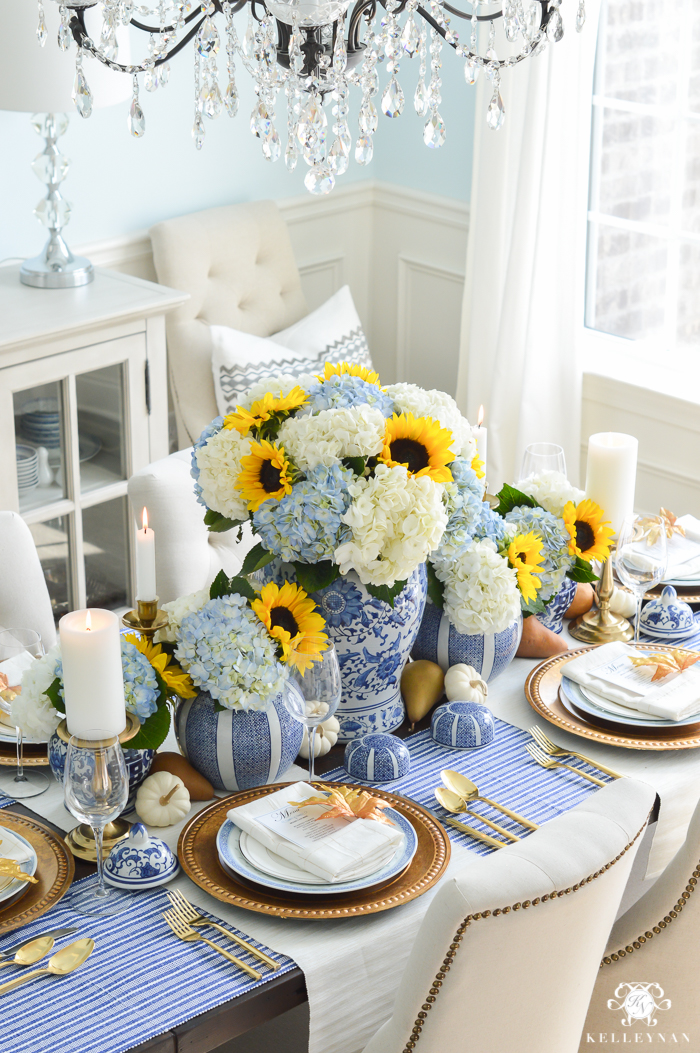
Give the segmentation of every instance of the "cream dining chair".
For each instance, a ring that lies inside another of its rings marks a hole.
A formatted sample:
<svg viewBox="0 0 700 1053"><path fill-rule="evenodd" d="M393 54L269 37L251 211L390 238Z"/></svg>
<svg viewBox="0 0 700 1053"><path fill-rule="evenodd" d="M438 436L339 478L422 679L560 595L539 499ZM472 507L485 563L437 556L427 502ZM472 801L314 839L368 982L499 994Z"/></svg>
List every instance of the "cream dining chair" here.
<svg viewBox="0 0 700 1053"><path fill-rule="evenodd" d="M0 510L0 628L30 628L39 633L46 651L56 642L56 633L49 593L41 564L30 529L23 519L15 512Z"/></svg>
<svg viewBox="0 0 700 1053"><path fill-rule="evenodd" d="M190 298L166 317L170 387L176 415L179 447L190 447L217 413L211 365L210 324L227 326L265 338L293 324L308 313L286 225L273 201L260 201L214 208L164 221L150 229L154 263L159 283L190 293Z"/></svg>
<svg viewBox="0 0 700 1053"><path fill-rule="evenodd" d="M601 957L655 798L655 791L645 783L626 779L612 782L581 804L549 822L523 840L491 855L478 858L442 884L428 909L408 959L391 1016L365 1047L364 1053L510 1053L576 1053Z"/></svg>
<svg viewBox="0 0 700 1053"><path fill-rule="evenodd" d="M591 1050L601 1043L610 1044L610 1033L616 1033L618 1043L626 1033L630 1042L649 1041L645 1035L651 1034L651 1042L700 1050L700 998L698 992L698 976L700 972L700 895L694 895L700 881L700 807L698 803L689 826L685 842L655 884L613 926L602 960L582 1035L581 1049ZM631 1022L625 1005L626 1001L633 1010ZM692 1046L681 1037L689 1035Z"/></svg>

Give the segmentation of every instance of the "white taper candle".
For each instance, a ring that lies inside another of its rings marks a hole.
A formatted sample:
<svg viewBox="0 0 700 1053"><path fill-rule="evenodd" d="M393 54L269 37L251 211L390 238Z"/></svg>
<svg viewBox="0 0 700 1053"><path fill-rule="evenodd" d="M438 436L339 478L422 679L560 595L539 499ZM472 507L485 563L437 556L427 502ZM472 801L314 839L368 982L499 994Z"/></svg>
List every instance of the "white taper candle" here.
<svg viewBox="0 0 700 1053"><path fill-rule="evenodd" d="M157 596L156 585L155 541L154 531L148 527L148 511L144 507L142 515L142 528L137 530L136 539L136 600L149 602L155 600Z"/></svg>

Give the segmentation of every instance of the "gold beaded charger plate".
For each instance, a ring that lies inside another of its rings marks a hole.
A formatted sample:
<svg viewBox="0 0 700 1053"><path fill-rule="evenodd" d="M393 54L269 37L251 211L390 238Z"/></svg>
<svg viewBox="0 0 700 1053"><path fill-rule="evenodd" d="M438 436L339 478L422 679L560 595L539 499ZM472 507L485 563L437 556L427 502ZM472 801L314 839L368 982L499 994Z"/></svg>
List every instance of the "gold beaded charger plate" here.
<svg viewBox="0 0 700 1053"><path fill-rule="evenodd" d="M16 814L4 808L0 813L0 838L3 827L21 836L31 845L37 856L37 866L34 876L38 879L36 884L31 883L21 899L3 906L0 910L0 934L11 931L39 918L57 904L70 887L75 871L74 859L63 839L43 824L23 815Z"/></svg>
<svg viewBox="0 0 700 1053"><path fill-rule="evenodd" d="M381 888L374 887L341 894L315 895L297 895L250 884L223 869L219 859L216 842L217 834L231 808L269 795L286 784L278 783L235 793L208 806L193 817L182 831L178 845L178 856L183 870L198 886L218 900L246 909L271 916L311 920L350 917L381 912L411 901L424 893L435 884L446 870L450 857L449 836L441 825L426 809L407 799L372 786L371 794L386 801L413 826L418 838L417 849L408 867L389 884ZM324 786L347 785L324 782ZM355 788L367 790L366 785Z"/></svg>
<svg viewBox="0 0 700 1053"><path fill-rule="evenodd" d="M568 662L593 648L584 647L559 654L543 661L530 672L525 684L525 695L532 708L544 719L550 723L580 737L610 745L631 749L660 751L669 750L691 749L700 747L700 724L658 728L645 728L606 724L602 717L599 723L585 718L582 713L573 711L563 703L560 694L562 672ZM652 643L638 643L636 648L654 653L675 649L669 645Z"/></svg>
<svg viewBox="0 0 700 1053"><path fill-rule="evenodd" d="M47 744L25 743L23 745L23 763L26 767L49 766ZM17 748L15 742L0 741L0 766L17 766Z"/></svg>

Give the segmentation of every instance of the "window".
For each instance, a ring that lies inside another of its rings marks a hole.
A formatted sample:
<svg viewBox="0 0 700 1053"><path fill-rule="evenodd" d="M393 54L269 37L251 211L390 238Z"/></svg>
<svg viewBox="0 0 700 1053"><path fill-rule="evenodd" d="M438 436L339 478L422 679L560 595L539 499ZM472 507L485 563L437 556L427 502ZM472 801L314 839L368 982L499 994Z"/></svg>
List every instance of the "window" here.
<svg viewBox="0 0 700 1053"><path fill-rule="evenodd" d="M700 0L603 0L594 85L586 279L585 323L589 328L631 340L648 342L657 352L672 349L687 351L700 348Z"/></svg>

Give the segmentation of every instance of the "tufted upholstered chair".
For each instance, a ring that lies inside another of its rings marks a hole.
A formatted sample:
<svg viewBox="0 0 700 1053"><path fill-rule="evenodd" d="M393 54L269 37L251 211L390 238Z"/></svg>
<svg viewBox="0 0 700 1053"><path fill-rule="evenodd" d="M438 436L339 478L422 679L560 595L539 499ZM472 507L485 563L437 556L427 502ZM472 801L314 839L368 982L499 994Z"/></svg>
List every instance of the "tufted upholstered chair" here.
<svg viewBox="0 0 700 1053"><path fill-rule="evenodd" d="M190 299L166 317L170 385L175 408L180 448L190 446L217 413L211 367L211 345L208 327L213 324L227 326L265 338L289 326L308 313L287 228L275 204L269 200L214 208L165 221L151 228L154 263L159 282L190 294Z"/></svg>
<svg viewBox="0 0 700 1053"><path fill-rule="evenodd" d="M582 1033L581 1050L623 1041L675 1045L690 1049L700 1049L700 999L698 995L698 977L700 970L700 808L697 804L684 844L656 882L614 925L608 941ZM614 1008L626 999L631 987L650 985L646 997L634 999L637 1011L651 1007L650 996L659 1008L652 1013L653 1024L640 1016L628 1023L628 1012ZM689 1044L681 1037L689 1035Z"/></svg>
<svg viewBox="0 0 700 1053"><path fill-rule="evenodd" d="M56 642L56 632L50 598L40 561L30 529L17 513L9 511L0 511L0 628L31 628L40 634L46 651Z"/></svg>
<svg viewBox="0 0 700 1053"><path fill-rule="evenodd" d="M392 1016L372 1038L363 1053L484 1053L576 1053L602 955L655 797L655 791L645 783L626 779L613 782L568 812L552 820L522 841L475 860L443 882L423 919L398 990Z"/></svg>

